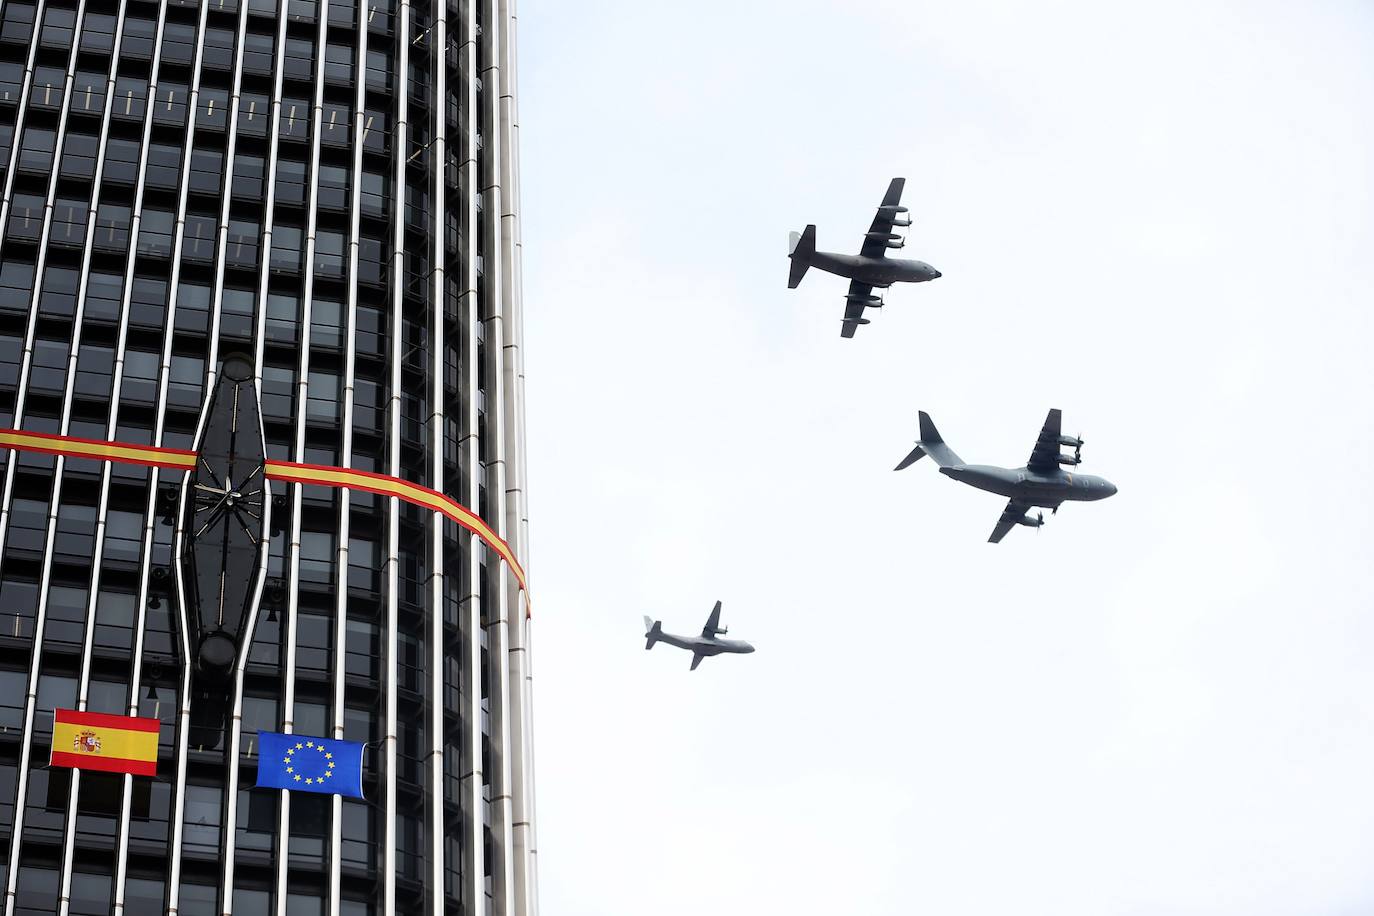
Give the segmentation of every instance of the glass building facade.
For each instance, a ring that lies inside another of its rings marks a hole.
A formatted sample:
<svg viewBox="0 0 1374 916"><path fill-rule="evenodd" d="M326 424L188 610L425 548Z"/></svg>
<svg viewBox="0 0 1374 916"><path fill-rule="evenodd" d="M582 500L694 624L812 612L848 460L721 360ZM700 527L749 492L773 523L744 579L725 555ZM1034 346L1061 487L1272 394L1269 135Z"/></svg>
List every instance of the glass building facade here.
<svg viewBox="0 0 1374 916"><path fill-rule="evenodd" d="M0 0L0 428L191 450L205 401L227 354L244 354L253 364L267 458L370 472L431 487L476 512L524 563L526 535L514 0ZM274 481L265 585L229 702L233 713L223 741L207 743L185 726L191 667L173 570L181 470L0 448L0 876L4 916L24 914L536 914L527 593L513 567L469 530L419 504L362 490ZM157 778L48 767L54 708L160 718ZM254 788L258 731L285 731L365 742L364 800Z"/></svg>

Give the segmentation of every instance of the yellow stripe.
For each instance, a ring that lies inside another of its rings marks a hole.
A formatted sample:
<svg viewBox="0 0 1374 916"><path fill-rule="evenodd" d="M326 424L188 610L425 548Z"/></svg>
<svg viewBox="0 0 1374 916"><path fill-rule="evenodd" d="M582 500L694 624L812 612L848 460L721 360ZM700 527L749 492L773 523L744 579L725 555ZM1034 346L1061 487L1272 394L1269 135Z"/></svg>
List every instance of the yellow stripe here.
<svg viewBox="0 0 1374 916"><path fill-rule="evenodd" d="M90 756L152 762L156 762L158 754L158 732L152 732L106 728L94 728L66 723L55 723L52 741L53 750L64 752L81 752L74 745L76 738L84 732L89 731L95 734L101 745L99 750L90 752Z"/></svg>

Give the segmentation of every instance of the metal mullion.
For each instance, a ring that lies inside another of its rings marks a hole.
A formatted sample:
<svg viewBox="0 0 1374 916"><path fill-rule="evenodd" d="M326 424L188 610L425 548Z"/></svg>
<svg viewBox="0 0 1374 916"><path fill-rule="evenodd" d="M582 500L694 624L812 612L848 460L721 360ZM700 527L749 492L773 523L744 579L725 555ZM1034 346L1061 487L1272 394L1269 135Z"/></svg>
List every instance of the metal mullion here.
<svg viewBox="0 0 1374 916"><path fill-rule="evenodd" d="M299 554L301 530L300 521L302 497L301 483L291 485L292 514L289 540L285 546L285 558L287 566L287 603L281 628L281 645L283 676L283 733L294 734L295 656L295 645L299 584ZM290 790L281 790L279 813L279 847L276 859L276 913L285 916L290 824Z"/></svg>
<svg viewBox="0 0 1374 916"><path fill-rule="evenodd" d="M486 302L480 303L487 324L488 376L483 381L488 392L488 437L480 446L489 459L486 467L494 479L488 481L489 505L501 508L489 509L487 522L504 538L506 534L504 506L504 435L503 360L504 317L501 306L505 269L501 238L501 219L503 166L499 108L501 69L500 41L505 29L495 0L483 0L484 28L483 35L486 69L483 74L484 104L479 116L485 142L481 182L487 216L480 241L484 253ZM500 868L496 870L494 908L504 916L514 916L512 834L513 819L510 726L509 613L505 583L505 562L495 557L497 589L489 604L494 605L496 620L487 619L490 691L491 740L497 759L493 761L492 828L500 855Z"/></svg>
<svg viewBox="0 0 1374 916"><path fill-rule="evenodd" d="M355 88L355 107L353 120L349 210L350 228L346 269L346 301L343 333L345 352L342 396L341 465L352 468L354 395L356 366L356 320L361 211L362 133L365 116L365 74L367 34L362 4L359 4L356 25L357 43L354 72ZM341 549L339 556L339 583L335 627L335 658L332 739L344 739L347 620L351 491L341 487L339 533ZM330 842L330 916L339 916L341 885L342 797L335 794L332 798L333 815Z"/></svg>
<svg viewBox="0 0 1374 916"><path fill-rule="evenodd" d="M400 459L402 374L401 370L405 275L404 247L409 100L410 5L408 0L400 0L396 37L397 61L395 81L398 91L392 149L394 163L393 234L390 262L392 276L390 330L390 390L388 394L388 473L396 478L401 475ZM386 664L385 669L385 763L383 837L383 913L396 913L395 888L398 855L396 826L397 812L397 679L399 628L399 500L393 497L388 500L388 542Z"/></svg>
<svg viewBox="0 0 1374 916"><path fill-rule="evenodd" d="M311 149L308 166L307 207L303 257L302 261L301 342L296 386L297 394L295 436L292 460L303 463L307 416L311 321L314 283L313 278L317 221L317 197L324 79L323 68L328 16L328 0L322 0L317 10L318 19L314 86L311 115ZM292 484L291 542L287 545L286 561L288 568L288 626L283 628L282 642L286 657L284 662L283 719L285 733L294 733L295 672L301 529L302 484ZM279 825L283 853L276 859L276 913L286 916L287 881L289 868L290 806L289 790L283 790Z"/></svg>
<svg viewBox="0 0 1374 916"><path fill-rule="evenodd" d="M487 548L471 533L461 532L468 590L459 607L465 654L460 667L460 695L465 704L461 717L462 776L460 780L463 838L461 875L463 904L468 912L483 912L484 883L483 788L485 778L482 748L481 620L482 552ZM464 414L457 460L466 469L467 489L460 496L464 503L475 508L479 505L480 455L478 407L478 330L481 317L476 287L477 269L477 152L476 89L478 57L476 3L463 3L462 44L459 53L459 68L465 77L463 107L465 129L462 136L463 258L461 309L464 317L463 368Z"/></svg>
<svg viewBox="0 0 1374 916"><path fill-rule="evenodd" d="M219 337L227 245L228 224L232 198L232 183L236 159L237 131L242 84L244 47L248 21L247 0L241 0L236 35L234 66L226 122L227 133L221 210L217 230L217 243L211 295L210 321L208 329L209 348L207 353L205 391L211 390L217 377Z"/></svg>
<svg viewBox="0 0 1374 916"><path fill-rule="evenodd" d="M432 243L430 378L430 487L439 492L445 492L444 459L445 436L444 383L445 360L444 317L446 265L445 235L447 207L445 183L446 152L447 24L447 0L435 0L429 57L434 76L431 112L434 123L431 150ZM429 637L431 692L430 717L430 834L433 853L430 861L432 913L445 911L445 750L444 705L445 649L444 626L444 515L430 512L430 526L432 534Z"/></svg>
<svg viewBox="0 0 1374 916"><path fill-rule="evenodd" d="M39 44L38 40L33 40L30 44L21 91L20 101L16 109L16 118L12 135L13 145L10 151L7 170L3 188L3 200L0 200L0 231L7 231L9 213L17 166L22 145L23 134L31 89L35 61ZM46 8L46 0L36 0L33 36L38 35Z"/></svg>
<svg viewBox="0 0 1374 916"><path fill-rule="evenodd" d="M503 403L505 464L505 538L514 545L519 560L528 566L528 522L526 490L523 342L523 313L520 230L515 0L498 0L503 28L500 41L499 132L502 174L501 207L502 295L503 329L509 341L503 349ZM529 620L525 610L528 595L506 569L505 584L509 613L510 730L513 821L512 825L513 889L515 911L523 916L537 913L537 890L535 858L531 704L531 662L528 642Z"/></svg>

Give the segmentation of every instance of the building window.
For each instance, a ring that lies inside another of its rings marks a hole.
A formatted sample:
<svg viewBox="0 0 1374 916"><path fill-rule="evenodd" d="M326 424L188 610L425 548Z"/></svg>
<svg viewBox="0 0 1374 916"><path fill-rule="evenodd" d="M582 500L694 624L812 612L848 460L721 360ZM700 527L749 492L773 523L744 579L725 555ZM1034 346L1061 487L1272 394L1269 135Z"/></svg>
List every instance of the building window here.
<svg viewBox="0 0 1374 916"><path fill-rule="evenodd" d="M39 301L40 313L68 317L74 316L79 280L79 273L76 269L51 265L45 270L43 286Z"/></svg>
<svg viewBox="0 0 1374 916"><path fill-rule="evenodd" d="M151 187L174 190L179 186L182 150L175 144L151 143L148 150L145 182Z"/></svg>
<svg viewBox="0 0 1374 916"><path fill-rule="evenodd" d="M65 247L83 247L85 242L86 222L89 211L88 202L82 199L60 198L55 203L49 237L53 243Z"/></svg>
<svg viewBox="0 0 1374 916"><path fill-rule="evenodd" d="M45 201L43 197L31 194L14 194L7 235L8 239L20 239L37 241L41 235ZM24 303L27 304L31 287L25 291Z"/></svg>
<svg viewBox="0 0 1374 916"><path fill-rule="evenodd" d="M344 234L331 231L321 230L317 232L314 272L316 276L341 278L344 274Z"/></svg>
<svg viewBox="0 0 1374 916"><path fill-rule="evenodd" d="M259 226L257 220L247 219L234 219L229 222L228 240L226 259L229 266L254 269L259 265L258 243L259 239Z"/></svg>

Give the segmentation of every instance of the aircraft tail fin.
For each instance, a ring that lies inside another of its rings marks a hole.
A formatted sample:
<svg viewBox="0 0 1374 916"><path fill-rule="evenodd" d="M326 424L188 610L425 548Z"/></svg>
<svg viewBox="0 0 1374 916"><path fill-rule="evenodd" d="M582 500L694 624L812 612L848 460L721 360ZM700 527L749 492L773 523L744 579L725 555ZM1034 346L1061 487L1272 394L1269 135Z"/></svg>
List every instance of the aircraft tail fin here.
<svg viewBox="0 0 1374 916"><path fill-rule="evenodd" d="M802 233L790 233L789 257L791 261L788 283L788 288L796 288L800 283L810 265L811 259L815 252L815 236L816 228L815 224L809 224Z"/></svg>
<svg viewBox="0 0 1374 916"><path fill-rule="evenodd" d="M946 444L927 413L922 410L919 414L920 436L918 444L894 470L902 470L929 454L940 467L963 465L962 459Z"/></svg>
<svg viewBox="0 0 1374 916"><path fill-rule="evenodd" d="M661 621L655 621L644 615L644 620L646 631L646 650L652 649L655 644L658 640L661 634Z"/></svg>

